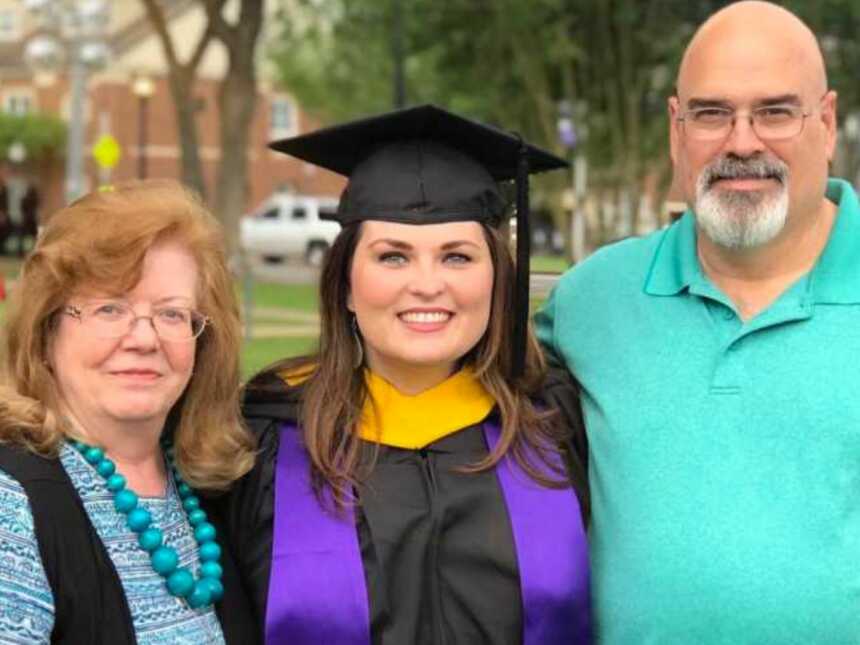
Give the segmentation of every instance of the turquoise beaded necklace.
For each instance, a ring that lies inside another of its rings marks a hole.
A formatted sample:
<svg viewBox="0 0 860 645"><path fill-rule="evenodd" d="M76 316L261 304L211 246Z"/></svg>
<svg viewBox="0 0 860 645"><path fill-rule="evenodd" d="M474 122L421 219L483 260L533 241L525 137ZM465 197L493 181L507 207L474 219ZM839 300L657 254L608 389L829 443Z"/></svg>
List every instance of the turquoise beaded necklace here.
<svg viewBox="0 0 860 645"><path fill-rule="evenodd" d="M172 447L165 450L178 493L197 542L200 562L200 577L196 581L189 568L177 566L179 561L177 550L164 544L162 531L152 524L152 513L138 505L138 495L126 487L126 478L116 471L116 466L105 454L103 449L85 444L79 441L73 441L72 445L105 481L106 490L114 493L114 508L126 516L126 524L138 537L138 545L149 554L152 568L165 579L167 590L172 596L184 599L191 608L205 607L219 600L223 596L222 568L219 562L222 549L215 540L215 527L207 521L206 513L200 507L200 502L188 484L183 481L173 462Z"/></svg>

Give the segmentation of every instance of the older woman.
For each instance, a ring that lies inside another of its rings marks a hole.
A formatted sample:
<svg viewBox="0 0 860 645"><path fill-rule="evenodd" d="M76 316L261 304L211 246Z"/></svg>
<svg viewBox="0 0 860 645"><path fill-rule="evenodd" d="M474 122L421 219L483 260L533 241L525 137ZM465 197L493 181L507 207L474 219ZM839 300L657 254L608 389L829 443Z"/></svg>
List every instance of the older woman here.
<svg viewBox="0 0 860 645"><path fill-rule="evenodd" d="M132 183L86 196L52 216L24 267L8 313L5 361L8 381L0 393L0 643L252 643L246 603L235 580L232 562L223 554L215 531L192 488L223 490L253 465L253 441L239 419L237 395L240 329L232 282L225 266L220 229L199 201L173 181Z"/></svg>
<svg viewBox="0 0 860 645"><path fill-rule="evenodd" d="M583 464L571 440L582 428L548 408L543 361L524 323L529 304L516 294L517 275L506 239L497 228L509 218L496 180L518 178L520 227L526 210L525 192L528 173L559 167L563 162L506 134L428 105L340 126L274 144L277 149L350 176L337 213L343 229L328 255L321 276L322 335L318 355L278 364L257 378L249 389L244 413L261 440L261 456L254 470L231 492L225 504L228 534L268 643L406 644L570 644L590 641L588 565L584 528L586 491Z"/></svg>

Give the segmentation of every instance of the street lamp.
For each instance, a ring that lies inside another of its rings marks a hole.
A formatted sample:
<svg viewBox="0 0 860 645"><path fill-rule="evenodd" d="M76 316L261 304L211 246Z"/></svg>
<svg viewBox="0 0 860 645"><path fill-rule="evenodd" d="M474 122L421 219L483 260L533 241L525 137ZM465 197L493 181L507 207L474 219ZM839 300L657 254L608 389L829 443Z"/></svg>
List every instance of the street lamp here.
<svg viewBox="0 0 860 645"><path fill-rule="evenodd" d="M70 89L70 114L66 158L65 189L66 201L71 202L83 193L84 149L84 103L88 77L93 70L103 67L110 55L109 48L105 40L111 5L105 0L23 0L24 7L35 15L40 25L39 32L27 41L24 51L24 58L38 78L53 74L65 64L68 69Z"/></svg>
<svg viewBox="0 0 860 645"><path fill-rule="evenodd" d="M134 80L132 86L132 90L134 94L138 99L138 179L145 179L147 176L147 159L146 150L147 142L148 108L149 99L155 93L155 85L152 79L146 75L140 74Z"/></svg>
<svg viewBox="0 0 860 645"><path fill-rule="evenodd" d="M582 149L582 144L587 134L587 129L584 124L586 108L584 101L573 105L565 99L559 103L558 134L560 143L573 154L573 162L570 195L571 219L571 258L574 263L578 262L585 257L585 242L586 232L584 206L586 192L587 170L587 161ZM577 128L575 123L581 124Z"/></svg>

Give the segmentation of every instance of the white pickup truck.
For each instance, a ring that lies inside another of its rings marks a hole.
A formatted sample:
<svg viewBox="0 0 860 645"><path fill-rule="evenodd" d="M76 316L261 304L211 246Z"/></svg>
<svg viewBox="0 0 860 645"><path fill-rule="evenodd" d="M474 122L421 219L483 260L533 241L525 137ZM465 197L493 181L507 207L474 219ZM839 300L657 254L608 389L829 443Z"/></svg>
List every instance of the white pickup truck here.
<svg viewBox="0 0 860 645"><path fill-rule="evenodd" d="M273 262L279 262L286 258L302 258L311 266L319 266L323 261L325 254L340 230L340 225L336 222L323 219L319 216L336 212L338 200L333 198L304 196L289 194L274 194L251 214L243 218L240 225L240 239L242 247L249 255Z"/></svg>

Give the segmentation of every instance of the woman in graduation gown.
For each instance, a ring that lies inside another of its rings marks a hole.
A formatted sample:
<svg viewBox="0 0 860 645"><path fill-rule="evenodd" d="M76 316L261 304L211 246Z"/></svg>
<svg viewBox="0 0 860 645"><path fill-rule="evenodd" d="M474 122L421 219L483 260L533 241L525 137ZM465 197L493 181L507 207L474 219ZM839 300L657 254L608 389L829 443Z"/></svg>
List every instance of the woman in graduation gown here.
<svg viewBox="0 0 860 645"><path fill-rule="evenodd" d="M336 215L344 228L330 251L321 274L321 337L317 355L281 362L256 377L247 389L244 413L261 446L258 464L219 506L268 644L569 644L590 642L589 578L585 528L587 505L582 434L575 397L563 383L549 384L538 348L527 327L527 274L516 274L508 245L498 228L508 216L497 182L517 178L518 226L527 233L527 174L563 166L564 162L507 134L427 105L330 128L273 144L273 148L351 177Z"/></svg>

